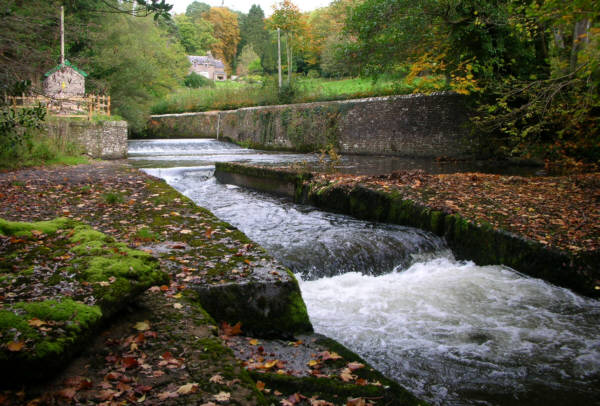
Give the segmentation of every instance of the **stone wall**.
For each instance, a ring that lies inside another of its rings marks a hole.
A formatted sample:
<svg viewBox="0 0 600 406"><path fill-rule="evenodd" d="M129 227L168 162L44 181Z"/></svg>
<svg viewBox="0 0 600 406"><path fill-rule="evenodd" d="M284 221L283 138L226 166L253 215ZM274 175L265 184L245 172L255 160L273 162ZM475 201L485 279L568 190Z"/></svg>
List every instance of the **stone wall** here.
<svg viewBox="0 0 600 406"><path fill-rule="evenodd" d="M88 121L84 121L64 119L47 122L47 128L50 135L57 136L79 144L87 154L94 158L111 159L117 159L126 158L127 154L127 122L123 121L107 121L96 123Z"/></svg>
<svg viewBox="0 0 600 406"><path fill-rule="evenodd" d="M316 151L330 144L336 147L341 153L358 154L376 154L419 157L459 157L467 155L474 145L469 137L466 102L466 97L455 94L438 93L430 95L413 95L382 97L353 100L244 108L238 110L218 112L153 115L149 127L150 135L156 137L217 137L255 148L301 151Z"/></svg>

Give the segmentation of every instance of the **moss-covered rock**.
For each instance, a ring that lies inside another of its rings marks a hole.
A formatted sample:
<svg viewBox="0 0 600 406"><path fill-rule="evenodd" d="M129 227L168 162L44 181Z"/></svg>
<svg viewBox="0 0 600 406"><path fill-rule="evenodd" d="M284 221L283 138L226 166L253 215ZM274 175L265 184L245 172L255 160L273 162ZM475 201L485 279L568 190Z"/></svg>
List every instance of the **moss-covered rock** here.
<svg viewBox="0 0 600 406"><path fill-rule="evenodd" d="M159 268L158 263L150 254L135 250L92 228L69 219L59 218L51 221L33 222L12 222L0 219L0 273L0 289L3 299L0 315L0 367L3 383L20 382L46 377L64 365L81 347L103 321L110 317L131 299L152 285L166 282L168 278Z"/></svg>
<svg viewBox="0 0 600 406"><path fill-rule="evenodd" d="M244 333L260 337L292 337L296 334L312 331L306 307L301 295L298 283L293 274L281 266L270 263L263 266L255 266L252 274L243 281L222 283L211 285L196 285L192 287L198 295L197 299L205 310L218 321L225 321L232 324L241 322Z"/></svg>

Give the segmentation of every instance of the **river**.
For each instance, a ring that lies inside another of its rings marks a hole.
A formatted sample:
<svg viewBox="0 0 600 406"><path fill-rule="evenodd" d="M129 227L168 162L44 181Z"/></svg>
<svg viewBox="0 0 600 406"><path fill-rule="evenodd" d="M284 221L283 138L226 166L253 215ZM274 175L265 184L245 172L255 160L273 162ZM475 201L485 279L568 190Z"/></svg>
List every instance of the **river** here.
<svg viewBox="0 0 600 406"><path fill-rule="evenodd" d="M320 161L316 155L270 153L246 149L214 140L154 140L129 142L130 162L155 176L160 177L195 202L236 226L296 273L315 330L343 343L418 396L438 405L531 405L600 404L600 302L521 274L502 266L478 266L470 262L456 261L441 238L414 228L360 221L347 216L323 212L310 207L293 204L287 200L220 183L213 176L215 161L229 161L268 164L296 163L309 166ZM488 168L441 165L431 161L382 158L374 159L345 157L340 165L344 171L354 173L375 173L416 167L433 172L450 172L458 170L484 170Z"/></svg>

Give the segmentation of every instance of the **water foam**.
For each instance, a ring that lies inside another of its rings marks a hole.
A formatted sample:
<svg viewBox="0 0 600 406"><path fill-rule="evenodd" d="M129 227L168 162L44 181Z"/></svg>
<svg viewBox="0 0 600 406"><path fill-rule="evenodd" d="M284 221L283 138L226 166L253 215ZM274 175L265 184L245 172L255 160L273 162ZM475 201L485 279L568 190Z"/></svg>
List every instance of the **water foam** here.
<svg viewBox="0 0 600 406"><path fill-rule="evenodd" d="M460 399L468 392L472 402L478 400L492 404L513 403L520 393L529 396L541 386L546 392L570 390L591 395L598 391L585 382L596 381L600 373L600 335L597 327L600 320L600 302L578 296L567 290L553 286L541 280L526 277L506 268L498 266L479 267L470 262L462 263L446 257L412 265L408 270L379 276L352 273L311 281L301 281L300 286L316 331L338 339L364 356L392 377L422 396L437 404L461 404L470 403Z"/></svg>

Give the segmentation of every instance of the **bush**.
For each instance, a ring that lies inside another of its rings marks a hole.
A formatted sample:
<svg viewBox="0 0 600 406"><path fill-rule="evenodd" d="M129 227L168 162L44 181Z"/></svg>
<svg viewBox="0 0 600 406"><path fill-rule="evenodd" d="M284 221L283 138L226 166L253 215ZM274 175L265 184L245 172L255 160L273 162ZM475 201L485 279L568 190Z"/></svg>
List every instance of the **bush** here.
<svg viewBox="0 0 600 406"><path fill-rule="evenodd" d="M52 163L75 164L87 162L85 158L81 158L81 151L78 146L59 137L51 136L45 133L43 124L46 114L46 110L39 106L34 108L14 109L7 107L0 110L0 168L13 168Z"/></svg>
<svg viewBox="0 0 600 406"><path fill-rule="evenodd" d="M318 70L314 69L310 69L307 74L307 77L313 79L319 78L320 76L320 74Z"/></svg>
<svg viewBox="0 0 600 406"><path fill-rule="evenodd" d="M215 82L205 77L194 72L193 72L186 76L184 80L184 85L187 87L192 88L211 87L215 87Z"/></svg>

